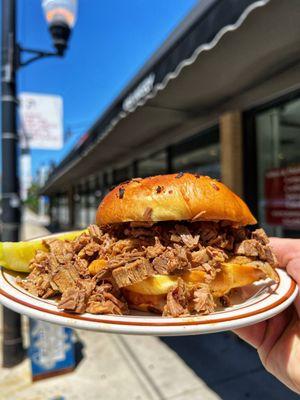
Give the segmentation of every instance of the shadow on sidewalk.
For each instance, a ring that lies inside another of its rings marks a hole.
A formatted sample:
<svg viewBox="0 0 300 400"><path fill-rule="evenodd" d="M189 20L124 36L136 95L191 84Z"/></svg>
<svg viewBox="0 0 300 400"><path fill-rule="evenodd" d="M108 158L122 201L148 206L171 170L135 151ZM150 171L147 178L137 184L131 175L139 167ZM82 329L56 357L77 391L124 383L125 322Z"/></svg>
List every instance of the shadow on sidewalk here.
<svg viewBox="0 0 300 400"><path fill-rule="evenodd" d="M299 400L299 396L295 394L284 386L271 375L265 371L254 349L239 339L233 333L219 333L211 335L202 335L196 336L159 338L166 344L177 353L188 366L213 390L224 400L258 399L271 400Z"/></svg>
<svg viewBox="0 0 300 400"><path fill-rule="evenodd" d="M75 362L77 368L78 366L84 358L83 352L84 346L83 342L79 340L78 338L74 344L74 348Z"/></svg>

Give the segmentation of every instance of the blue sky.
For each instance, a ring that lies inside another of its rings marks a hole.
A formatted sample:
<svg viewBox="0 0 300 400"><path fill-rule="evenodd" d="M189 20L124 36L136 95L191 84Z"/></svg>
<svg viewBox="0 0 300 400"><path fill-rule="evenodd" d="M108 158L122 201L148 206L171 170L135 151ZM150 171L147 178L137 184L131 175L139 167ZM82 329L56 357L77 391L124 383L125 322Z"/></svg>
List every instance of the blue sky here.
<svg viewBox="0 0 300 400"><path fill-rule="evenodd" d="M19 91L55 94L61 95L64 100L64 119L65 129L70 128L75 133L67 142L61 151L32 150L33 174L42 163L48 163L52 160L59 162L70 150L82 135L100 115L167 37L170 33L192 8L198 0L79 0L78 19L70 41L70 47L64 59L51 58L39 61L21 69L18 78ZM19 41L23 46L47 50L51 50L51 39L44 20L39 0L18 0L18 33Z"/></svg>

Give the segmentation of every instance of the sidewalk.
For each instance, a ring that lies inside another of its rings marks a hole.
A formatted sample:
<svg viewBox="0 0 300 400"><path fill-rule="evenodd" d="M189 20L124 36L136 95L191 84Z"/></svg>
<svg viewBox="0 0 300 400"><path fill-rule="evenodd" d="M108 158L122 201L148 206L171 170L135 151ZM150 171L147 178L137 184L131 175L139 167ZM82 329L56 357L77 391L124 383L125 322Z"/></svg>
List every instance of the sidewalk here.
<svg viewBox="0 0 300 400"><path fill-rule="evenodd" d="M29 361L25 360L22 364L12 369L0 369L0 400L46 400L50 399L79 400L83 399L92 400L154 400L158 399L187 400L194 400L198 399L213 400L221 399L182 361L179 356L158 338L152 337L112 335L83 331L77 331L76 333L83 346L83 358L74 372L65 375L34 383L31 383ZM47 230L41 225L36 215L27 210L24 217L24 223L22 229L22 238L26 239L47 234Z"/></svg>
<svg viewBox="0 0 300 400"><path fill-rule="evenodd" d="M83 331L75 332L83 346L83 359L73 373L35 383L31 383L28 359L13 369L6 370L0 368L0 400L124 400L215 400L219 399L232 400L250 399L279 400L295 400L299 398L280 383L263 369L255 350L230 333L187 337L161 338L137 336L112 335ZM22 232L24 238L43 235L47 233L33 213L26 211Z"/></svg>

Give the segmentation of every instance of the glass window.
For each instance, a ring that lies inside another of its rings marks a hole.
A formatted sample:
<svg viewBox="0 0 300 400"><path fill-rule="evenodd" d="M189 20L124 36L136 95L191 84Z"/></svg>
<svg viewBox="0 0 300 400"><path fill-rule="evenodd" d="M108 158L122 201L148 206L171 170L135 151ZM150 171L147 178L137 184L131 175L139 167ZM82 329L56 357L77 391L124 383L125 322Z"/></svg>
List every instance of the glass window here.
<svg viewBox="0 0 300 400"><path fill-rule="evenodd" d="M59 194L57 198L57 209L56 211L59 225L60 229L64 230L68 225L69 219L68 209L67 202L67 196L64 194Z"/></svg>
<svg viewBox="0 0 300 400"><path fill-rule="evenodd" d="M92 224L95 223L96 208L95 207L95 198L94 191L90 191L87 196L88 208L88 224Z"/></svg>
<svg viewBox="0 0 300 400"><path fill-rule="evenodd" d="M155 176L153 175L165 174L168 172L167 169L167 154L166 150L163 150L152 155L147 158L138 161L138 176L140 177Z"/></svg>
<svg viewBox="0 0 300 400"><path fill-rule="evenodd" d="M94 194L97 181L96 176L92 175L90 175L87 179L85 190L86 192L86 198L87 216L86 224L88 225L95 222L95 198Z"/></svg>
<svg viewBox="0 0 300 400"><path fill-rule="evenodd" d="M269 109L256 115L257 149L258 173L258 197L259 221L270 234L281 236L300 236L300 99L287 102L283 105Z"/></svg>
<svg viewBox="0 0 300 400"><path fill-rule="evenodd" d="M104 189L103 176L101 175L96 178L94 190L94 204L93 206L95 211L96 211L100 202L104 196Z"/></svg>
<svg viewBox="0 0 300 400"><path fill-rule="evenodd" d="M109 192L113 185L113 172L112 170L108 170L103 173L103 182L102 187L100 190L102 191L102 195L104 196Z"/></svg>
<svg viewBox="0 0 300 400"><path fill-rule="evenodd" d="M85 200L85 194L81 193L80 196L80 200L79 205L80 203L79 212L79 229L80 227L82 229L86 227L86 217Z"/></svg>
<svg viewBox="0 0 300 400"><path fill-rule="evenodd" d="M63 227L67 227L69 223L68 203L68 199L66 195L61 195L60 200L60 215L59 220L60 218L60 223Z"/></svg>
<svg viewBox="0 0 300 400"><path fill-rule="evenodd" d="M217 179L219 179L221 174L220 171L220 153L219 132L217 128L215 128L196 135L184 141L183 141L172 147L172 168L174 172L189 172L198 173L202 175L207 175Z"/></svg>
<svg viewBox="0 0 300 400"><path fill-rule="evenodd" d="M52 197L51 198L51 222L53 225L57 225L58 223L58 194L57 194Z"/></svg>
<svg viewBox="0 0 300 400"><path fill-rule="evenodd" d="M113 185L116 185L122 182L126 181L131 178L131 175L130 166L126 166L124 167L115 169L113 172Z"/></svg>
<svg viewBox="0 0 300 400"><path fill-rule="evenodd" d="M80 196L79 189L77 186L74 191L73 199L74 205L74 222L75 228L80 228Z"/></svg>
<svg viewBox="0 0 300 400"><path fill-rule="evenodd" d="M78 187L74 196L75 204L75 226L80 229L85 229L88 224L88 195L86 185L82 185Z"/></svg>

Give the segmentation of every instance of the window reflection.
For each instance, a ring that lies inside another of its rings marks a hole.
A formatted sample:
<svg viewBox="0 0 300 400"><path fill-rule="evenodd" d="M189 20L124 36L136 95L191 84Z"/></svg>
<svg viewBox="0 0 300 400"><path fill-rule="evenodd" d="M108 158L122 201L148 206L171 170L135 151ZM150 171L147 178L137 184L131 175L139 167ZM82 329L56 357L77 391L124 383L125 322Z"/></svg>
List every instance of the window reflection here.
<svg viewBox="0 0 300 400"><path fill-rule="evenodd" d="M167 152L168 151L165 150L158 152L138 162L138 173L139 177L144 177L162 174L166 174L168 172L167 169Z"/></svg>
<svg viewBox="0 0 300 400"><path fill-rule="evenodd" d="M210 145L204 148L196 149L178 157L174 157L173 162L173 167L175 171L192 172L210 176L214 178L220 178L220 147L219 143Z"/></svg>
<svg viewBox="0 0 300 400"><path fill-rule="evenodd" d="M219 132L216 127L205 132L202 132L186 140L179 143L173 147L172 152L173 155L172 160L173 171L179 172L177 171L198 173L202 175L207 175L217 179L220 179L220 153Z"/></svg>
<svg viewBox="0 0 300 400"><path fill-rule="evenodd" d="M257 115L256 120L257 142L258 174L258 178L259 218L268 233L279 236L300 236L300 120L300 100L296 99L278 107L274 107Z"/></svg>

